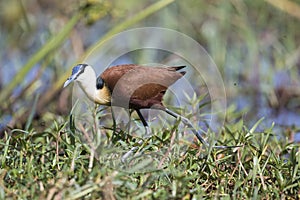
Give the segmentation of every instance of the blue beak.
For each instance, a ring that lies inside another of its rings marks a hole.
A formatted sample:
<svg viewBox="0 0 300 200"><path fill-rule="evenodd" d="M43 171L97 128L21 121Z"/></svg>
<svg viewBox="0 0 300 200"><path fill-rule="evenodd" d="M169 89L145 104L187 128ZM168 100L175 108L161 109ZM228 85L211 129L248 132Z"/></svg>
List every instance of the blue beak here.
<svg viewBox="0 0 300 200"><path fill-rule="evenodd" d="M70 76L65 83L64 82L63 88L67 87L68 85L76 79L76 74L75 74L71 76Z"/></svg>

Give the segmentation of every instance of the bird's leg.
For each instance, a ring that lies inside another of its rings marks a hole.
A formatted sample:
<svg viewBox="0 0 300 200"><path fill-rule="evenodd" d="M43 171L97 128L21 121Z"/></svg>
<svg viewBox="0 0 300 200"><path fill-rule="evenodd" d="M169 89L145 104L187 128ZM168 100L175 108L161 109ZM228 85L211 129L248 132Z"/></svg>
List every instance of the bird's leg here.
<svg viewBox="0 0 300 200"><path fill-rule="evenodd" d="M129 120L127 126L128 134L130 132L131 124L131 116L134 111L135 110L130 109L128 112L128 116Z"/></svg>
<svg viewBox="0 0 300 200"><path fill-rule="evenodd" d="M113 122L113 131L115 134L116 130L116 121L113 109L113 107L111 107L112 118Z"/></svg>
<svg viewBox="0 0 300 200"><path fill-rule="evenodd" d="M201 135L194 127L190 121L186 118L166 108L162 109L167 113L176 118L180 118L182 122L190 128L191 128L192 131L198 139L205 147L209 147L209 145Z"/></svg>
<svg viewBox="0 0 300 200"><path fill-rule="evenodd" d="M148 125L148 124L140 111L141 110L136 110L137 113L142 122L146 132L145 136L146 138L152 135L151 130Z"/></svg>
<svg viewBox="0 0 300 200"><path fill-rule="evenodd" d="M141 113L140 110L136 110L136 111L144 126L146 131L145 138L149 138L152 134L151 135L151 130L148 125L148 124ZM133 147L126 153L122 156L121 160L124 164L125 163L128 157L136 151L139 147L140 146L136 146L134 147ZM137 142L139 143L137 144L142 145L143 141L144 140L141 140Z"/></svg>
<svg viewBox="0 0 300 200"><path fill-rule="evenodd" d="M163 110L172 116L176 118L180 118L182 122L190 128L191 128L192 131L203 145L207 148L209 147L209 145L204 139L199 132L195 129L190 121L186 118L166 108L163 108L165 109L161 109ZM243 145L235 145L231 146L213 146L213 148L224 149L229 148L233 148L240 147Z"/></svg>

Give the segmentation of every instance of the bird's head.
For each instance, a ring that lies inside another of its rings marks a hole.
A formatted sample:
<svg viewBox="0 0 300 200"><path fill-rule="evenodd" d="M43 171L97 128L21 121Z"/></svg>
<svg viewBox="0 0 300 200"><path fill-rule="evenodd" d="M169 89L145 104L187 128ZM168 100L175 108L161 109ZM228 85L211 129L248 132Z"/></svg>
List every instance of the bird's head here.
<svg viewBox="0 0 300 200"><path fill-rule="evenodd" d="M81 88L90 99L96 103L104 105L109 105L111 101L111 96L110 91L104 82L101 77L96 78L96 74L94 70L90 65L86 64L79 64L74 67L73 67L71 76L70 76L64 84L64 88L68 86L68 85L76 80Z"/></svg>
<svg viewBox="0 0 300 200"><path fill-rule="evenodd" d="M78 80L79 82L81 78L83 81L85 76L85 75L83 74L88 72L84 70L87 68L92 68L89 65L85 64L79 64L74 67L73 67L71 76L70 76L64 84L64 88L68 86L68 85L74 81Z"/></svg>

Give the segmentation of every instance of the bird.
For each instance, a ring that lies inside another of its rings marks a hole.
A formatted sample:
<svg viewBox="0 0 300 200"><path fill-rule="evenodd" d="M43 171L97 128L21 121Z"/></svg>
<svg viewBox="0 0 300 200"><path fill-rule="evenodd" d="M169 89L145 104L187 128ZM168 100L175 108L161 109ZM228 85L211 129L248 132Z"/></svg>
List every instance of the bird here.
<svg viewBox="0 0 300 200"><path fill-rule="evenodd" d="M149 129L148 124L141 112L142 109L155 109L163 111L175 118L180 119L186 126L190 128L193 133L204 146L208 147L209 145L203 137L201 133L195 129L190 120L167 108L163 103L163 98L169 87L186 74L186 71L179 71L187 66L150 67L134 64L126 64L109 67L101 74L97 77L92 66L85 64L78 64L73 67L71 76L66 81L63 86L64 88L74 81L78 82L80 87L90 100L100 105L111 106L118 106L135 111L138 115L147 133ZM138 147L133 147L127 154L123 156L124 160Z"/></svg>

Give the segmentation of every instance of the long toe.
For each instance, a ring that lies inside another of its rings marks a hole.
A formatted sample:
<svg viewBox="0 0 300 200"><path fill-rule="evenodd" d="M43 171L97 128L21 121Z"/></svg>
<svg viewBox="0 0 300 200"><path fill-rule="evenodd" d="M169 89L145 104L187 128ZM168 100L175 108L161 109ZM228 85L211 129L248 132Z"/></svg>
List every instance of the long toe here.
<svg viewBox="0 0 300 200"><path fill-rule="evenodd" d="M138 149L137 145L136 147L132 147L131 150L126 153L121 157L121 161L122 163L126 163L126 161L128 158L129 157Z"/></svg>

